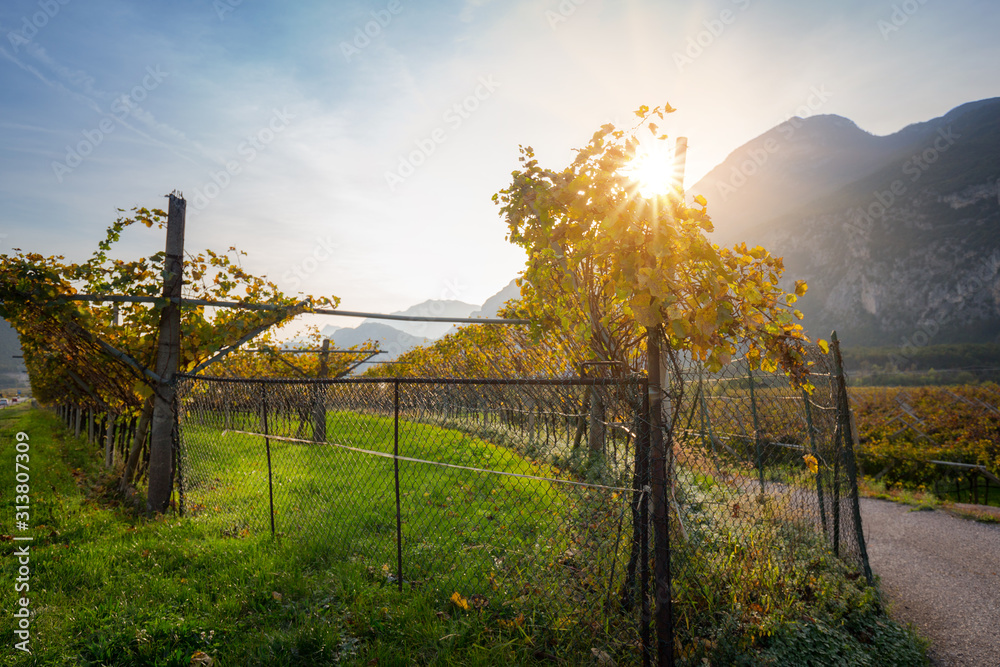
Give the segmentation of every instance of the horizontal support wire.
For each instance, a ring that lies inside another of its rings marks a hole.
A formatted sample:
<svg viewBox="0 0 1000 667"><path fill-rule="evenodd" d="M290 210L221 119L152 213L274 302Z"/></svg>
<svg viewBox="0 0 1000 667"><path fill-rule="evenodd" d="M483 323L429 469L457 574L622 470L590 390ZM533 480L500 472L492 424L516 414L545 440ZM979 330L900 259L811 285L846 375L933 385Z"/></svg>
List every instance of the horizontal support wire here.
<svg viewBox="0 0 1000 667"><path fill-rule="evenodd" d="M257 384L288 385L301 384L345 385L352 384L409 384L503 386L632 386L637 387L646 384L645 378L630 378L625 380L610 378L584 378L574 377L563 379L509 379L487 378L414 378L410 377L392 378L361 378L315 378L307 380L292 378L253 378L250 382ZM236 384L244 384L248 382L247 378L212 376L197 376L186 373L179 373L175 377L185 379L195 379L199 381Z"/></svg>
<svg viewBox="0 0 1000 667"><path fill-rule="evenodd" d="M563 479L528 475L445 463L403 456L398 456L391 453L368 450L330 442L323 443L331 446L364 454L401 461L426 464L443 467L511 477L564 484L592 488L626 492L633 492L633 488L609 486ZM223 437L228 433L235 433L290 442L295 442L312 445L316 445L316 441L229 429L222 432Z"/></svg>
<svg viewBox="0 0 1000 667"><path fill-rule="evenodd" d="M116 295L73 294L60 296L56 298L68 301L111 302L165 304L169 300L181 305L213 307L236 308L248 310L279 311L291 309L294 305L263 304L228 301L218 301L186 298L168 299L161 297L139 297ZM453 323L526 325L532 322L528 319L438 317L401 315L317 308L310 308L306 312L313 314L399 321Z"/></svg>

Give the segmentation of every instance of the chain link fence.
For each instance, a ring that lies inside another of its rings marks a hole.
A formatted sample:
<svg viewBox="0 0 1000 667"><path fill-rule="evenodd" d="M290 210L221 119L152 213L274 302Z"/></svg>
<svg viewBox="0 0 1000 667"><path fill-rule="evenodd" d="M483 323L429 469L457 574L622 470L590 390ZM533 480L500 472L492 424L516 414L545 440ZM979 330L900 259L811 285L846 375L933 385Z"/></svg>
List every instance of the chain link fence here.
<svg viewBox="0 0 1000 667"><path fill-rule="evenodd" d="M831 551L849 578L871 577L860 519L852 421L846 398L846 385L835 355L812 348L809 353L811 392L792 386L784 374L752 371L742 359L710 374L698 364L684 366L672 379L673 453L670 501L675 641L678 653L695 662L724 630L766 635L765 619L797 619L816 600Z"/></svg>
<svg viewBox="0 0 1000 667"><path fill-rule="evenodd" d="M644 413L645 380L588 379L567 381L525 380L342 379L310 381L184 377L178 383L183 513L216 522L226 534L247 535L270 531L280 539L321 542L332 558L353 563L390 585L431 592L444 601L457 592L467 604L522 614L538 626L529 630L588 653L596 645L616 655L638 655L650 640L642 638L642 582L649 580L640 563L645 524L640 521L645 484L636 477L636 448L649 428Z"/></svg>
<svg viewBox="0 0 1000 667"><path fill-rule="evenodd" d="M712 374L693 364L668 372L664 416L667 461L651 461L647 387L645 378L549 380L358 378L313 381L183 376L178 385L182 511L236 536L271 532L279 539L321 542L332 557L358 566L389 585L431 592L443 600L457 593L471 605L509 612L529 609L533 627L524 630L587 655L598 645L619 664L648 664L655 652L653 640L655 546L650 467L666 465L671 602L670 660L697 665L721 632L744 631L762 617L792 618L806 610L830 554L845 569L870 578L860 522L850 416L842 375L830 354L810 353L812 393L793 388L783 374L751 371L740 361Z"/></svg>

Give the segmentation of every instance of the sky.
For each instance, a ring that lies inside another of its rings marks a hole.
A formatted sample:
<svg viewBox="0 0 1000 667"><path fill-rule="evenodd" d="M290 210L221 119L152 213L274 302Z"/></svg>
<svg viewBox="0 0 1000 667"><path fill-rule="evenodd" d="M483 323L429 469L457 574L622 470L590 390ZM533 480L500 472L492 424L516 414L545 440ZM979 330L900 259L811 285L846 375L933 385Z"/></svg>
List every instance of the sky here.
<svg viewBox="0 0 1000 667"><path fill-rule="evenodd" d="M258 0L183 0L167 3L66 0L4 0L0 16L0 252L14 247L83 262L123 207L166 207L165 194L178 189L188 201L186 247L190 250L240 248L244 267L276 282L285 292L340 296L342 309L390 313L431 298L481 303L508 283L523 268L524 254L505 241L506 227L490 197L509 183L520 145L533 146L542 165L562 169L604 122L632 126L634 108L669 103L678 109L662 127L670 136L688 136L687 184L692 184L745 142L794 115L839 114L874 134L888 134L974 100L1000 96L1000 5L993 0L933 0L808 2L748 0L697 2L628 0L391 0L281 3ZM163 232L139 227L126 232L118 251L123 258L152 253L163 248Z"/></svg>

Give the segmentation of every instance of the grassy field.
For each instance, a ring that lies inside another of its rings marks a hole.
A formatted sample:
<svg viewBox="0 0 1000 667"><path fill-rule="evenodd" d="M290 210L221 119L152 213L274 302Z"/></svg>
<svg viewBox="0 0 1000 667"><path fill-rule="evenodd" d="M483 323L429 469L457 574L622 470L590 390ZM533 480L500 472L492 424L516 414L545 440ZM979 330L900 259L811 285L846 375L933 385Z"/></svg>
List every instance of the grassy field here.
<svg viewBox="0 0 1000 667"><path fill-rule="evenodd" d="M275 498L281 521L311 512L327 514L322 525L351 535L346 545L337 546L325 532L291 537L291 526L273 541L265 522L236 524L260 506L250 487L223 508L201 507L193 518L166 517L150 521L137 518L104 487L90 447L68 436L51 414L42 410L5 411L1 437L9 444L17 430L30 435L32 475L32 656L9 649L17 641L11 629L3 629L3 664L50 665L187 665L199 650L223 665L410 664L544 664L556 657L574 663L595 649L619 653L625 640L635 649L635 629L631 620L614 629L597 621L604 615L578 598L601 572L571 564L563 548L581 539L554 509L570 497L542 481L492 476L471 486L467 472L416 465L400 479L408 488L404 561L405 593L396 590L395 514L391 459L367 460L361 477L339 451L326 451L337 488L368 508L335 510L308 480L309 457L321 454L314 446L275 442L272 454L277 480ZM252 478L261 470L240 464L238 440L217 463L220 476L208 483L223 486L236 477ZM544 550L531 571L518 571L516 552L530 548ZM526 473L544 472L532 463L509 458L510 469ZM2 487L5 512L13 510L12 483ZM16 561L3 561L3 576L10 582L16 577ZM493 445L468 439L466 456ZM3 614L14 613L14 595L3 596ZM5 465L12 470L13 448L4 446ZM481 526L476 533L462 530L463 522ZM260 439L241 436L247 448ZM551 588L555 577L563 582L561 589ZM207 428L201 436L222 435ZM388 473L389 482L372 483ZM544 527L549 538L537 537Z"/></svg>
<svg viewBox="0 0 1000 667"><path fill-rule="evenodd" d="M633 621L611 627L594 599L604 600L597 570L588 570L573 548L599 532L600 521L581 522L602 504L549 482L490 476L472 485L468 471L427 472L424 463L401 466L404 518L404 594L397 591L394 544L395 494L391 483L374 481L391 473L392 461L300 443L272 442L278 539L272 540L258 496L214 509L206 493L191 517L136 518L104 484L92 447L69 436L50 413L17 407L0 415L4 468L13 471L14 432L29 434L31 477L31 656L16 651L13 627L3 625L0 665L188 665L203 652L219 665L598 664L607 657L622 665L639 661ZM807 664L922 665L920 642L881 613L876 594L818 546L796 538L794 550L771 544L773 556L762 558L754 541L716 527L706 495L702 519L688 537L707 547L685 553L674 593L686 626L679 628L678 664ZM260 477L259 438L204 427L204 444L223 437L233 457L241 446L252 450L239 460L216 457L216 470L190 483L208 489ZM538 473L546 469L463 434L427 430L417 439L425 449L414 458L483 456L506 461L511 471ZM366 499L369 508L336 513L305 471L321 455L328 459L341 493ZM387 446L385 423L378 416L339 425L331 414L330 432L369 449ZM296 520L309 510L349 538L342 547L322 533L298 533ZM529 547L549 556L527 572L511 566ZM14 480L0 483L6 526L11 525ZM7 585L0 612L10 618L17 604L12 585ZM17 578L17 560L7 556L0 571L8 583ZM774 529L765 538L781 542L783 531ZM772 599L779 592L793 603L777 605ZM550 500L545 508L530 504L540 496ZM764 588L750 580L769 576Z"/></svg>
<svg viewBox="0 0 1000 667"><path fill-rule="evenodd" d="M243 431L186 420L184 442L188 474L186 499L195 523L208 523L233 536L270 533L270 491L273 495L275 533L279 539L321 548L328 557L376 572L389 584L398 583L400 555L405 590L416 590L442 605L457 591L529 620L535 634L543 625L556 632L563 647L582 638L604 650L619 652L636 647L635 629L620 614L600 612L608 592L618 592L630 551L622 533L630 527L630 511L625 496L608 490L561 484L540 478L559 478L560 471L463 432L422 423L400 420L399 496L400 551L397 555L395 471L391 455L394 441L393 418L333 410L327 414L326 436L331 444L295 440L296 420L272 420L268 432L282 434L266 443L258 423ZM268 445L274 489L268 489ZM488 474L468 469L475 467L509 474Z"/></svg>

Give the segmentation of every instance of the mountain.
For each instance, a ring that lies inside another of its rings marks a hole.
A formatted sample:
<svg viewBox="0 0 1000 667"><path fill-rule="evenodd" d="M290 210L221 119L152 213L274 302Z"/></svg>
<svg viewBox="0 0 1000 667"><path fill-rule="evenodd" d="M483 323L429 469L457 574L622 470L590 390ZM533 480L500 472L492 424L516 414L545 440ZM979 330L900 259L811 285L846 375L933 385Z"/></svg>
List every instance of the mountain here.
<svg viewBox="0 0 1000 667"><path fill-rule="evenodd" d="M344 349L354 345L368 347L370 341L377 348L388 353L374 357L378 361L386 361L394 359L403 353L411 349L428 343L430 338L414 336L406 332L384 323L367 320L356 328L337 328L332 335L335 348ZM327 327L322 330L323 336L328 336Z"/></svg>
<svg viewBox="0 0 1000 667"><path fill-rule="evenodd" d="M502 307L511 299L520 299L520 289L517 283L517 279L512 279L501 291L487 299L479 310L470 313L469 317L493 318L497 316Z"/></svg>
<svg viewBox="0 0 1000 667"><path fill-rule="evenodd" d="M453 323L419 322L365 319L357 327L349 328L328 325L321 330L323 337L332 337L338 349L371 341L387 353L376 358L381 361L392 360L412 348L427 344L456 329ZM494 317L498 309L510 298L520 293L513 280L508 286L490 298L481 306L454 300L429 300L390 314L410 316L461 318L472 317Z"/></svg>
<svg viewBox="0 0 1000 667"><path fill-rule="evenodd" d="M796 306L806 314L805 325L813 336L826 336L835 328L845 345L924 346L929 344L994 341L1000 331L1000 97L962 105L939 118L909 126L889 136L872 136L847 119L830 115L791 119L742 146L690 189L706 197L715 226L714 239L725 246L741 240L766 247L772 254L784 257L788 280L805 279L811 288Z"/></svg>
<svg viewBox="0 0 1000 667"><path fill-rule="evenodd" d="M408 316L464 318L477 309L477 305L455 300L428 300L401 311L395 311L390 314ZM437 339L449 331L452 327L451 323L417 322L390 320L379 320L367 319L362 321L358 328L370 324L390 323L392 327L418 338Z"/></svg>

